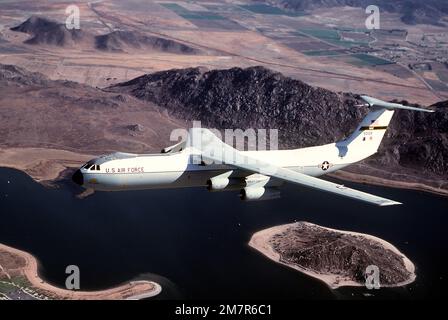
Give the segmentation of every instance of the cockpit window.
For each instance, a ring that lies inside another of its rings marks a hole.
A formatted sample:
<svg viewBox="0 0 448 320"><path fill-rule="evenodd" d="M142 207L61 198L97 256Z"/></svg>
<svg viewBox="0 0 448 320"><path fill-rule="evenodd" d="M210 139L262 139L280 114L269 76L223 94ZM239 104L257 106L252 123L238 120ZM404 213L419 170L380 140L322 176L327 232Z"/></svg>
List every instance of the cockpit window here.
<svg viewBox="0 0 448 320"><path fill-rule="evenodd" d="M95 162L90 161L88 162L84 165L81 167L84 168L86 170L91 170L91 171L95 170L96 171L100 171L100 165L93 163Z"/></svg>
<svg viewBox="0 0 448 320"><path fill-rule="evenodd" d="M83 167L83 168L87 170L91 168L94 164L92 161L90 161L86 163Z"/></svg>

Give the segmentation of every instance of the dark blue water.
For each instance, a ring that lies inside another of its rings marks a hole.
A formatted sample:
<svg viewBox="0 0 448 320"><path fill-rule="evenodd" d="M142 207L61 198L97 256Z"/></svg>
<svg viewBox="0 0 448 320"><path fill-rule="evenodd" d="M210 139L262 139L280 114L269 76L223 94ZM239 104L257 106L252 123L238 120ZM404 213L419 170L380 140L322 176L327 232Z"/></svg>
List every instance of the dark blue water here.
<svg viewBox="0 0 448 320"><path fill-rule="evenodd" d="M447 284L448 238L448 198L420 192L344 183L349 186L402 202L405 205L381 208L286 184L280 200L242 203L235 192L210 193L204 189L157 190L107 193L97 193L82 200L74 196L82 190L68 182L57 189L48 189L37 183L23 173L15 170L0 168L0 242L28 251L37 257L41 263L40 274L55 285L65 286L65 266L73 264L80 266L82 289L100 289L140 277L152 279L162 284L164 293L158 298L256 298L295 299L299 298L326 299L365 298L364 293L374 294L373 298L423 298L442 297ZM330 290L323 283L269 260L247 245L252 233L271 226L303 220L329 227L371 234L389 241L412 260L417 268L417 281L403 288L386 288L374 291L363 288L345 288Z"/></svg>

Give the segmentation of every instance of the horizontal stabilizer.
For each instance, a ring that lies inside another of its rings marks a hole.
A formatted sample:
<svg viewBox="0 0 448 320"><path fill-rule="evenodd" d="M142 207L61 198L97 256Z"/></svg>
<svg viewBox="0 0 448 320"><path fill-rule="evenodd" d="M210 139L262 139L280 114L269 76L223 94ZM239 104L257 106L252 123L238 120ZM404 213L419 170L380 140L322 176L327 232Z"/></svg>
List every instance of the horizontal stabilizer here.
<svg viewBox="0 0 448 320"><path fill-rule="evenodd" d="M365 101L366 101L369 106L374 107L372 106L382 107L389 110L399 109L416 111L429 112L434 112L434 110L432 110L402 105L402 104L386 102L378 99L367 96L361 96L361 98Z"/></svg>

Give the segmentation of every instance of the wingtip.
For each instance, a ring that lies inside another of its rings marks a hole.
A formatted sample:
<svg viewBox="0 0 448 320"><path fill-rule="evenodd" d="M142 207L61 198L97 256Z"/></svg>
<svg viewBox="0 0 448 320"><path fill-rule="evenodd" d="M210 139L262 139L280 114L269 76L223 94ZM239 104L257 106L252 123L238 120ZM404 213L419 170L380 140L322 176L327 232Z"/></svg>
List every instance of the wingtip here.
<svg viewBox="0 0 448 320"><path fill-rule="evenodd" d="M403 204L403 203L391 200L387 200L389 201L385 201L379 204L381 206L386 206L399 205Z"/></svg>
<svg viewBox="0 0 448 320"><path fill-rule="evenodd" d="M419 111L431 113L434 113L435 111L435 110L423 108L416 108L418 112Z"/></svg>
<svg viewBox="0 0 448 320"><path fill-rule="evenodd" d="M435 112L435 110L417 107L407 106L398 103L394 103L383 101L379 99L364 95L359 96L370 106L375 106L383 107L390 110L397 109L402 109L415 111L419 111L433 113Z"/></svg>

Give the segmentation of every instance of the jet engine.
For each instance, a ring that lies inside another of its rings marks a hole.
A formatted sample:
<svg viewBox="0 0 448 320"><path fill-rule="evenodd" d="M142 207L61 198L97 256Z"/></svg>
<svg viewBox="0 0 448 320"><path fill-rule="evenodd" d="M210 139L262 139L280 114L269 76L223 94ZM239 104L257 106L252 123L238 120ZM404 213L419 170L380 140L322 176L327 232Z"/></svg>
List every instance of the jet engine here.
<svg viewBox="0 0 448 320"><path fill-rule="evenodd" d="M209 191L213 191L225 189L229 184L230 182L228 178L212 178L207 181L207 188Z"/></svg>
<svg viewBox="0 0 448 320"><path fill-rule="evenodd" d="M241 200L248 201L264 200L268 200L280 198L280 192L278 188L274 187L247 187L243 189L242 189L240 193L240 196Z"/></svg>
<svg viewBox="0 0 448 320"><path fill-rule="evenodd" d="M241 189L242 186L244 186L243 182L239 179L228 178L222 177L216 177L209 179L207 182L207 189L210 191L228 191Z"/></svg>

